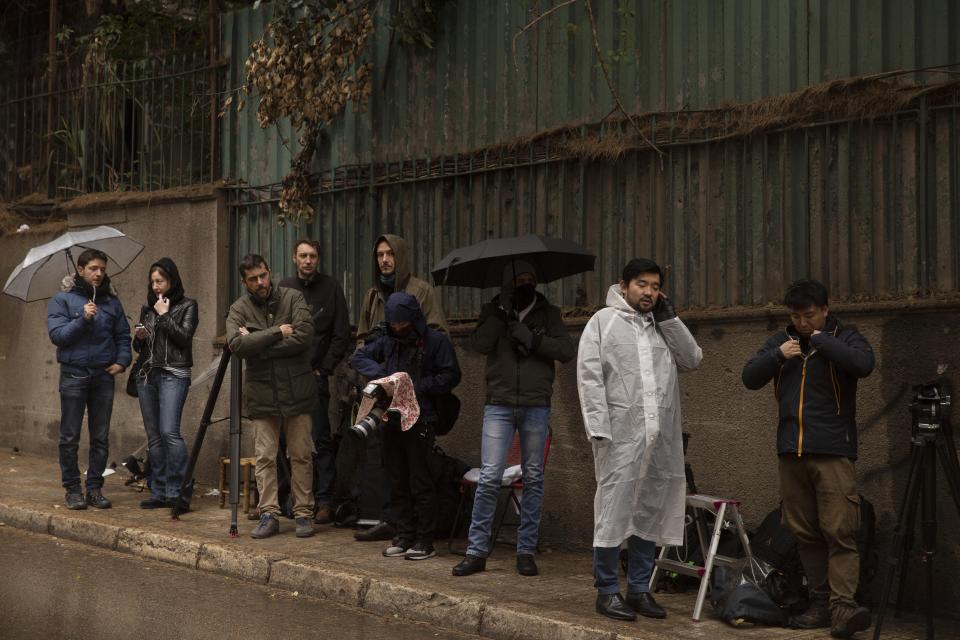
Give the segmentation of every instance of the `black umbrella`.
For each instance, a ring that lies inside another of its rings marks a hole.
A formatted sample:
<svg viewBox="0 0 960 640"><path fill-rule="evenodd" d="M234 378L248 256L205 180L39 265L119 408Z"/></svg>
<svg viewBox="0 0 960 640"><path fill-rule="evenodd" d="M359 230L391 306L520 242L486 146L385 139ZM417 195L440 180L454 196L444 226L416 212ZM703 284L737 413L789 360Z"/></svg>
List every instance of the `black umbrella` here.
<svg viewBox="0 0 960 640"><path fill-rule="evenodd" d="M435 284L479 288L497 287L502 284L504 270L513 260L521 258L535 266L538 282L548 282L587 271L593 270L596 257L575 242L535 235L517 237L492 239L454 250L445 256L431 271Z"/></svg>

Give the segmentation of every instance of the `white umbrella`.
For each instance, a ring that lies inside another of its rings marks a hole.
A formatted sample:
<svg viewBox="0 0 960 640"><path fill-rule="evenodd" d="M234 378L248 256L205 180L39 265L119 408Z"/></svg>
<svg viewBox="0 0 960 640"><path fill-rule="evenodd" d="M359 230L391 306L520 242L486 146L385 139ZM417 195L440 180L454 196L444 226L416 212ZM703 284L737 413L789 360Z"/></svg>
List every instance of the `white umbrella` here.
<svg viewBox="0 0 960 640"><path fill-rule="evenodd" d="M64 275L73 275L76 271L73 253L91 249L102 251L109 258L108 272L114 274L121 272L136 258L143 249L143 245L131 239L118 230L108 226L100 226L93 229L67 232L52 241L31 249L21 264L17 266L9 276L3 289L4 293L28 302L49 298L59 291Z"/></svg>

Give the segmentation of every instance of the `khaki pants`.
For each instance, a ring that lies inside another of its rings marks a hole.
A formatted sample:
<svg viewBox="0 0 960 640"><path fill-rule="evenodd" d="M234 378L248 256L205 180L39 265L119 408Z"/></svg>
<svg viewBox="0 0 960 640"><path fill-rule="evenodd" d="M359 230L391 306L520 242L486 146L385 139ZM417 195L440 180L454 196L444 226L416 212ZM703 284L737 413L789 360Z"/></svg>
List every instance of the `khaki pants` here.
<svg viewBox="0 0 960 640"><path fill-rule="evenodd" d="M295 517L313 517L312 466L313 444L311 435L312 419L309 413L284 418L280 416L272 416L254 419L255 433L256 481L260 496L258 508L261 514L270 514L277 517L281 512L278 502L278 483L276 461L282 428L286 435L287 454L290 459L291 471L291 493L294 504L293 511Z"/></svg>
<svg viewBox="0 0 960 640"><path fill-rule="evenodd" d="M782 523L797 537L799 553L811 591L830 591L830 604L854 605L859 578L859 559L856 538L860 519L859 496L856 489L854 462L845 456L813 455L784 455L779 457L779 472L782 501Z"/></svg>

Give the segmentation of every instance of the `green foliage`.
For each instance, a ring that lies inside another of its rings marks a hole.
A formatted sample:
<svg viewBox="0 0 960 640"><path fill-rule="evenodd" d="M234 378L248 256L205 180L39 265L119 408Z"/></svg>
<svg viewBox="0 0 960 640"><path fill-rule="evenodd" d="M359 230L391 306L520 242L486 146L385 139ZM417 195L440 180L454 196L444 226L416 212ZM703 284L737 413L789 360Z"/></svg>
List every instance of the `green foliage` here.
<svg viewBox="0 0 960 640"><path fill-rule="evenodd" d="M400 2L393 12L389 24L399 41L406 45L420 46L428 49L432 49L441 31L440 13L448 5L453 4L454 0L408 0Z"/></svg>

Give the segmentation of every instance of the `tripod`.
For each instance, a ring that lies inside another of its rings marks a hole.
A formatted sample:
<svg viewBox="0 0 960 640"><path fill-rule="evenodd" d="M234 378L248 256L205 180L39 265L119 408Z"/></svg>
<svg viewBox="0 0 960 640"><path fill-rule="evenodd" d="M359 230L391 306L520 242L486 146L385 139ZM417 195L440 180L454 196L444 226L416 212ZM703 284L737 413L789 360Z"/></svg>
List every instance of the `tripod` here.
<svg viewBox="0 0 960 640"><path fill-rule="evenodd" d="M192 491L193 475L207 430L212 421L212 416L228 366L231 370L230 401L230 445L229 502L231 509L231 520L229 532L230 537L238 537L238 515L240 475L241 398L242 380L242 364L240 358L231 358L230 348L225 345L211 389L208 396L180 490L179 498L171 511L171 516L176 519L188 510L189 496Z"/></svg>
<svg viewBox="0 0 960 640"><path fill-rule="evenodd" d="M960 515L960 465L949 419L950 396L943 394L939 385L934 383L915 387L916 396L910 407L913 417L910 468L904 499L900 507L882 587L881 598L873 638L879 639L893 581L895 577L899 578L895 617L899 616L904 594L906 573L904 564L913 546L913 537L918 505L920 509L921 543L920 561L925 568L925 595L926 639L934 639L933 604L933 568L937 534L936 499L937 460L939 459L955 505Z"/></svg>

